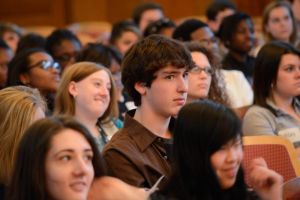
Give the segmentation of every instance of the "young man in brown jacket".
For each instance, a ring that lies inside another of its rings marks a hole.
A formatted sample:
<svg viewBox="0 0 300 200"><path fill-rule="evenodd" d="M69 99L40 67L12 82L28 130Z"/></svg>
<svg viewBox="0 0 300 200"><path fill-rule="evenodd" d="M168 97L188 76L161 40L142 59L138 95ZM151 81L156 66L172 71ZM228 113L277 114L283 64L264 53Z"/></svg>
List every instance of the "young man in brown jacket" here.
<svg viewBox="0 0 300 200"><path fill-rule="evenodd" d="M139 187L151 187L163 175L165 176L164 181L168 179L171 171L169 152L171 147L172 127L174 120L171 116L176 116L181 107L185 104L187 93L187 81L188 71L194 66L189 51L180 43L172 39L157 35L152 35L142 40L133 46L126 54L122 66L122 81L126 90L133 99L137 108L128 112L125 117L124 127L116 133L104 149L103 154L111 174L132 185Z"/></svg>

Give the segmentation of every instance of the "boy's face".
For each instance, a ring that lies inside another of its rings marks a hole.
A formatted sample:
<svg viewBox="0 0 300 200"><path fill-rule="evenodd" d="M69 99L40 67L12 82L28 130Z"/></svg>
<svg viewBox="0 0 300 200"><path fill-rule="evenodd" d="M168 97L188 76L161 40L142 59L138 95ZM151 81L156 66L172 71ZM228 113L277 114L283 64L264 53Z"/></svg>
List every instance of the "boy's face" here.
<svg viewBox="0 0 300 200"><path fill-rule="evenodd" d="M142 107L144 103L158 115L164 117L176 116L181 108L186 102L188 85L188 73L186 68L177 68L171 65L161 69L155 73L156 78L153 81L150 87L145 87L145 92L142 96Z"/></svg>

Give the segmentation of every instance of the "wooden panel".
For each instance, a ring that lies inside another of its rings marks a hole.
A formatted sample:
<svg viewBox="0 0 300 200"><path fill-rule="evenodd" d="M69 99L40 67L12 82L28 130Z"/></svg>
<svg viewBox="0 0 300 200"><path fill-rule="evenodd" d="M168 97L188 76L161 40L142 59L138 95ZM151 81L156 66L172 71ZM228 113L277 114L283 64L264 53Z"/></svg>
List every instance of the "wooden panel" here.
<svg viewBox="0 0 300 200"><path fill-rule="evenodd" d="M2 0L0 8L0 21L8 21L16 23L22 26L44 25L63 26L74 22L89 21L107 21L113 23L120 20L130 18L133 10L137 5L147 0L130 0L126 1L122 0ZM161 4L165 11L166 16L174 20L189 16L204 16L206 7L214 0L156 0L155 2ZM238 8L243 11L253 16L261 15L263 9L266 4L272 0L254 0L250 1L238 0L234 0Z"/></svg>
<svg viewBox="0 0 300 200"><path fill-rule="evenodd" d="M254 0L250 1L240 0L235 0L235 2L239 10L248 14L252 16L262 16L263 11L265 6L270 2L273 0Z"/></svg>
<svg viewBox="0 0 300 200"><path fill-rule="evenodd" d="M0 11L0 21L7 21L15 23L22 26L25 25L49 25L62 26L66 23L65 10L65 1L59 0L12 0L10 1L5 1L1 2Z"/></svg>
<svg viewBox="0 0 300 200"><path fill-rule="evenodd" d="M107 2L109 1L103 0L70 0L68 1L69 17L69 22L93 21L97 21L97 20L101 21L107 18Z"/></svg>

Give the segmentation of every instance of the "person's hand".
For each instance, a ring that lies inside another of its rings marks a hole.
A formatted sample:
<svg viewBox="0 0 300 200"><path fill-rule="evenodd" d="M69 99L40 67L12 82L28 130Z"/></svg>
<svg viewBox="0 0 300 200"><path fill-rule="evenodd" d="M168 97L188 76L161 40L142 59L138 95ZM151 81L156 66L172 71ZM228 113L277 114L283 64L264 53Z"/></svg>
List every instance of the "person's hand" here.
<svg viewBox="0 0 300 200"><path fill-rule="evenodd" d="M267 167L267 165L264 159L262 158L257 158L253 160L252 159L250 166L250 172L249 179L250 183L261 199L266 200L282 200L282 187L283 180L282 176Z"/></svg>
<svg viewBox="0 0 300 200"><path fill-rule="evenodd" d="M89 193L88 200L147 200L149 195L148 194L145 190L144 188L139 188L129 185L122 181L116 178L105 176L104 177L98 178L94 180L91 188Z"/></svg>

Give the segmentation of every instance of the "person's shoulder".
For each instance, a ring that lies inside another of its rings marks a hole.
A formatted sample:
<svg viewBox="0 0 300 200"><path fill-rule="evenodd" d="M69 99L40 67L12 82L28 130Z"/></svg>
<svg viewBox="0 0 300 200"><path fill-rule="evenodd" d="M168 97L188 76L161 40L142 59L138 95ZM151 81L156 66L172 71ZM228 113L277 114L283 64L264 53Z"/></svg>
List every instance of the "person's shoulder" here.
<svg viewBox="0 0 300 200"><path fill-rule="evenodd" d="M246 114L246 115L250 116L249 115L253 116L251 115L255 115L268 114L268 115L272 112L268 111L270 110L262 106L256 105L252 105L248 110Z"/></svg>
<svg viewBox="0 0 300 200"><path fill-rule="evenodd" d="M122 152L129 152L136 148L136 143L129 133L128 134L128 130L122 128L117 132L115 133L111 139L105 146L103 152L103 154L106 154L107 152L112 150Z"/></svg>

